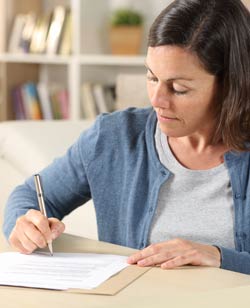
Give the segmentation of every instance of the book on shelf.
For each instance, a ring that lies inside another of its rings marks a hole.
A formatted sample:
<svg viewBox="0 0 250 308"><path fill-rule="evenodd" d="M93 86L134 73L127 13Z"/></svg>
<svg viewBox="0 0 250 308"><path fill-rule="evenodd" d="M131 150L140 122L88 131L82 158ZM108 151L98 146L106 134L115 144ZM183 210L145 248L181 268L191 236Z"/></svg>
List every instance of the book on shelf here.
<svg viewBox="0 0 250 308"><path fill-rule="evenodd" d="M93 92L95 103L98 113L104 113L108 112L108 108L106 102L105 94L104 92L104 88L101 84L97 83L98 84L93 84Z"/></svg>
<svg viewBox="0 0 250 308"><path fill-rule="evenodd" d="M69 99L68 90L63 87L64 86L54 85L49 87L44 83L40 82L36 84L32 82L29 82L24 84L16 86L11 90L12 104L15 117L17 120L26 119L35 120L42 119L46 120L57 119L69 119Z"/></svg>
<svg viewBox="0 0 250 308"><path fill-rule="evenodd" d="M70 9L61 5L57 5L51 13L45 13L38 16L33 12L26 14L18 14L15 16L12 29L8 46L9 53L32 53L39 54L46 53L50 55L60 54L67 55L71 53L72 43L72 18Z"/></svg>
<svg viewBox="0 0 250 308"><path fill-rule="evenodd" d="M60 89L58 92L58 98L60 103L60 107L61 111L62 119L68 119L69 117L69 94L67 90L68 89Z"/></svg>
<svg viewBox="0 0 250 308"><path fill-rule="evenodd" d="M81 87L81 104L83 117L89 119L95 119L97 115L97 112L94 98L92 90L92 84L89 82L84 82Z"/></svg>
<svg viewBox="0 0 250 308"><path fill-rule="evenodd" d="M13 103L13 110L15 117L16 120L24 120L27 118L26 111L24 105L22 94L22 90L20 86L17 86L11 90L11 95Z"/></svg>
<svg viewBox="0 0 250 308"><path fill-rule="evenodd" d="M59 85L55 85L50 88L50 95L52 110L54 119L68 119L69 117L69 100L68 91L64 88L63 88Z"/></svg>
<svg viewBox="0 0 250 308"><path fill-rule="evenodd" d="M67 11L66 7L59 5L54 9L51 21L47 39L47 43L46 50L47 54L54 55L52 54L57 54L59 49L60 43L61 38L62 38L65 21L66 19Z"/></svg>
<svg viewBox="0 0 250 308"><path fill-rule="evenodd" d="M36 53L41 54L39 53L44 53L46 49L47 38L50 24L51 18L51 14L46 14L39 16L37 19L37 21L33 32L32 35L29 52L32 53Z"/></svg>
<svg viewBox="0 0 250 308"><path fill-rule="evenodd" d="M23 29L24 29L27 18L27 15L25 14L17 14L14 19L14 20L10 37L8 45L8 48L9 52L14 53L18 53L22 52L20 45Z"/></svg>
<svg viewBox="0 0 250 308"><path fill-rule="evenodd" d="M31 14L27 14L26 17L25 23L22 31L19 43L19 47L22 52L27 53L28 53L30 49L30 45L32 37L33 32L35 28L36 22L36 15L33 13L29 13Z"/></svg>
<svg viewBox="0 0 250 308"><path fill-rule="evenodd" d="M37 84L37 89L40 103L43 116L43 119L48 120L52 120L53 118L53 114L51 104L50 96L48 86L44 83L41 82Z"/></svg>
<svg viewBox="0 0 250 308"><path fill-rule="evenodd" d="M53 92L50 97L51 101L51 105L53 114L53 118L56 120L62 119L62 115L60 107L60 103L56 92Z"/></svg>
<svg viewBox="0 0 250 308"><path fill-rule="evenodd" d="M58 53L62 55L67 55L71 54L72 48L72 14L70 10L67 10L66 15L65 25L63 31Z"/></svg>
<svg viewBox="0 0 250 308"><path fill-rule="evenodd" d="M114 86L110 85L105 85L98 83L85 82L82 84L81 91L81 105L82 113L84 118L93 119L99 114L102 113L110 112L114 110Z"/></svg>
<svg viewBox="0 0 250 308"><path fill-rule="evenodd" d="M104 94L106 103L106 105L109 113L110 112L115 111L116 92L116 86L111 84L112 85L105 85L103 86L104 90Z"/></svg>
<svg viewBox="0 0 250 308"><path fill-rule="evenodd" d="M28 119L34 120L38 120L42 119L42 113L41 111L39 99L36 86L33 82L29 82L22 85L22 96L27 116L28 114Z"/></svg>

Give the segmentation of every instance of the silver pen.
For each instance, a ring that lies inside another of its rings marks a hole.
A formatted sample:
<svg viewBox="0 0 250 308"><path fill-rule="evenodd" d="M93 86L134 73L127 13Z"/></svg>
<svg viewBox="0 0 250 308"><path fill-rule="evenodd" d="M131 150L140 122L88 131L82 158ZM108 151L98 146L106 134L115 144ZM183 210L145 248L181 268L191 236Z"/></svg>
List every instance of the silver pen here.
<svg viewBox="0 0 250 308"><path fill-rule="evenodd" d="M41 212L46 218L47 216L46 209L44 200L43 195L43 191L40 176L39 174L35 174L34 177L35 184L37 195L39 206ZM52 243L48 243L48 246L51 256L53 256L53 252Z"/></svg>

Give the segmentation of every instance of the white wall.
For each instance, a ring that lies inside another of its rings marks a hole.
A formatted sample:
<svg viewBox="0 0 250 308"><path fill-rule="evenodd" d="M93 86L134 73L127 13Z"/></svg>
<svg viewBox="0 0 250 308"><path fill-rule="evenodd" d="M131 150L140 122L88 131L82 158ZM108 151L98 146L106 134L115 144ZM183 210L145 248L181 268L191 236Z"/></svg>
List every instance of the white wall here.
<svg viewBox="0 0 250 308"><path fill-rule="evenodd" d="M153 14L157 14L161 9L165 7L170 3L173 1L171 0L109 0L111 9L115 9L121 7L125 7L142 8L146 8L150 7L152 11Z"/></svg>

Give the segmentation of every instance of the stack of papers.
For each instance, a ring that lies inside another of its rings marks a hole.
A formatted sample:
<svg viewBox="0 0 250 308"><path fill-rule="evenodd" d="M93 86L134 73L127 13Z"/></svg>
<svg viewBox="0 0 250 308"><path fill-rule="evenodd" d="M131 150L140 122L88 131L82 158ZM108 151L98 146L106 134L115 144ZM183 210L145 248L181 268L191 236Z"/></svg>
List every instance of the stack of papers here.
<svg viewBox="0 0 250 308"><path fill-rule="evenodd" d="M74 289L91 289L95 288L112 276L116 274L129 265L126 263L127 257L125 256L100 254L78 253L55 253L53 257L45 253L35 253L30 255L26 255L14 252L9 252L5 253L0 253L0 285L5 285L29 287L61 290Z"/></svg>

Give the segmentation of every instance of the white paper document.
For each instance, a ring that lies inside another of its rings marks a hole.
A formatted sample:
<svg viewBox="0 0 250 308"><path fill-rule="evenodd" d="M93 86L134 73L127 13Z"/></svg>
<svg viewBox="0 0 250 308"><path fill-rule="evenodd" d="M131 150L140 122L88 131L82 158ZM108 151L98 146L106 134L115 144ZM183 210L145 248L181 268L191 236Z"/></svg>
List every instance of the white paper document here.
<svg viewBox="0 0 250 308"><path fill-rule="evenodd" d="M6 285L53 289L64 290L72 288L89 289L95 288L109 278L128 266L126 262L127 257L125 256L100 254L78 253L56 253L52 256L45 253L35 253L30 255L26 255L15 252L8 252L6 253L0 253L0 285Z"/></svg>

